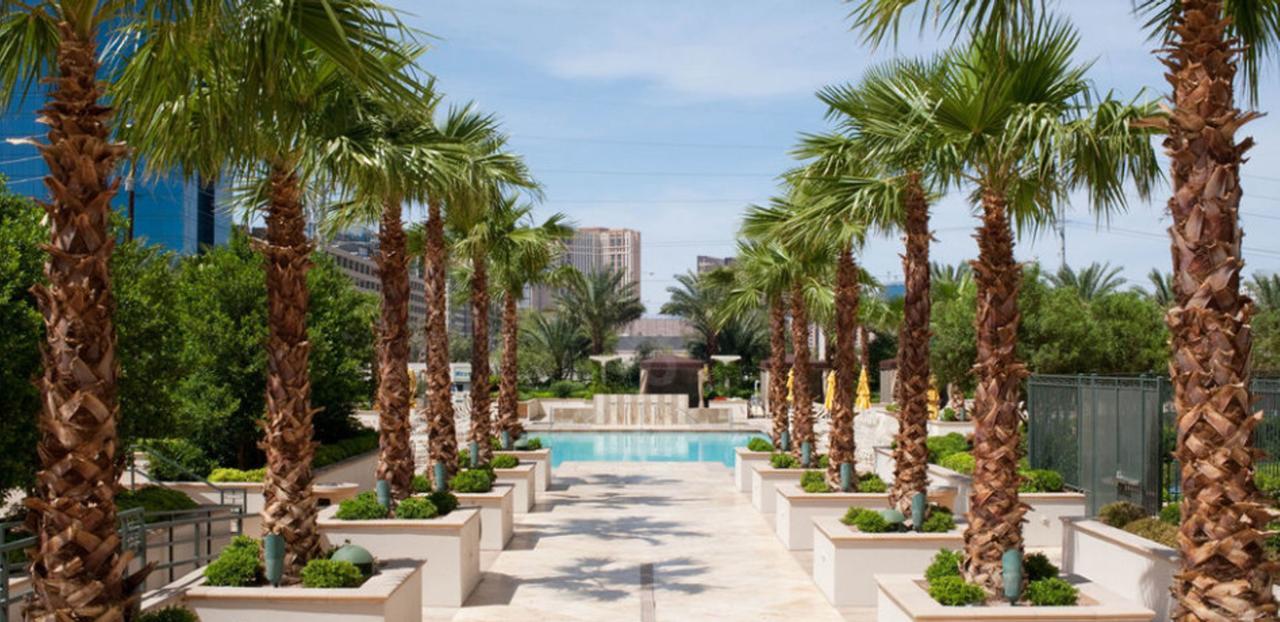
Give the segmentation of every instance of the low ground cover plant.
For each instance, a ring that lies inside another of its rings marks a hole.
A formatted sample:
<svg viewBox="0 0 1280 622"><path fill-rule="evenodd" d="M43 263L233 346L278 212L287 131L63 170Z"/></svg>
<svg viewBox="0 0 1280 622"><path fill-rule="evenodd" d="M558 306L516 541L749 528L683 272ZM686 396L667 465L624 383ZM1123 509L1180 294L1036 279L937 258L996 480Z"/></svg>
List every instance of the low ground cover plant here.
<svg viewBox="0 0 1280 622"><path fill-rule="evenodd" d="M967 582L960 576L944 576L928 583L928 593L937 602L945 606L964 606L980 604L985 602L986 596L985 591L979 585Z"/></svg>
<svg viewBox="0 0 1280 622"><path fill-rule="evenodd" d="M541 450L543 447L543 442L541 438L537 437L534 437L527 440L525 444L525 449L531 451Z"/></svg>
<svg viewBox="0 0 1280 622"><path fill-rule="evenodd" d="M398 503L394 511L395 518L405 520L422 520L434 518L440 515L438 508L429 499L421 497L410 497Z"/></svg>
<svg viewBox="0 0 1280 622"><path fill-rule="evenodd" d="M1052 577L1029 582L1023 596L1034 606L1075 606L1078 601L1078 590L1068 582L1058 577Z"/></svg>
<svg viewBox="0 0 1280 622"><path fill-rule="evenodd" d="M930 596L943 606L963 606L978 605L986 602L986 595L981 587L964 581L961 571L963 552L943 549L936 554L924 573ZM1028 582L1021 598L1028 604L1035 606L1070 606L1078 603L1078 589L1059 577L1059 570L1043 554L1035 553L1024 557L1023 563Z"/></svg>
<svg viewBox="0 0 1280 622"><path fill-rule="evenodd" d="M261 583L262 571L259 561L259 542L247 536L236 536L204 570L205 583L210 586L227 587L244 587Z"/></svg>
<svg viewBox="0 0 1280 622"><path fill-rule="evenodd" d="M235 468L228 468L224 467L215 469L209 474L208 481L216 483L253 483L262 482L265 477L265 467L248 470L243 470Z"/></svg>
<svg viewBox="0 0 1280 622"><path fill-rule="evenodd" d="M496 455L489 464L495 469L507 469L517 467L520 461L515 456L509 455Z"/></svg>
<svg viewBox="0 0 1280 622"><path fill-rule="evenodd" d="M360 493L354 497L341 502L334 518L341 520L374 520L385 519L389 517L389 510L378 502L375 493L368 491Z"/></svg>
<svg viewBox="0 0 1280 622"><path fill-rule="evenodd" d="M797 467L799 461L794 458L790 453L776 453L771 456L770 461L771 466L778 469L793 468Z"/></svg>
<svg viewBox="0 0 1280 622"><path fill-rule="evenodd" d="M1102 506L1099 510L1099 519L1104 523L1110 526L1123 529L1127 524L1147 516L1146 510L1135 504L1125 501L1118 501Z"/></svg>
<svg viewBox="0 0 1280 622"><path fill-rule="evenodd" d="M759 437L753 437L748 441L747 450L760 452L773 450L773 445L769 440Z"/></svg>
<svg viewBox="0 0 1280 622"><path fill-rule="evenodd" d="M184 607L178 606L164 608L157 610L144 613L134 619L137 622L199 622L199 619L193 611Z"/></svg>
<svg viewBox="0 0 1280 622"><path fill-rule="evenodd" d="M491 472L481 469L470 469L460 471L449 480L449 488L455 492L464 493L485 493L492 490L493 479Z"/></svg>
<svg viewBox="0 0 1280 622"><path fill-rule="evenodd" d="M346 561L318 558L309 561L303 568L301 572L302 586L309 588L352 588L360 586L366 579L356 565Z"/></svg>
<svg viewBox="0 0 1280 622"><path fill-rule="evenodd" d="M951 453L940 459L938 463L941 467L949 469L965 475L972 475L975 468L975 460L971 453L964 452Z"/></svg>
<svg viewBox="0 0 1280 622"><path fill-rule="evenodd" d="M825 493L832 492L834 489L827 484L825 472L809 470L802 475L800 484L803 490L808 493Z"/></svg>
<svg viewBox="0 0 1280 622"><path fill-rule="evenodd" d="M859 477L858 487L858 491L864 493L885 493L888 489L887 485L876 473L865 473Z"/></svg>
<svg viewBox="0 0 1280 622"><path fill-rule="evenodd" d="M966 452L971 449L970 444L966 437L962 434L953 432L946 435L929 437L925 440L930 462L940 464L940 460L951 454L959 452Z"/></svg>

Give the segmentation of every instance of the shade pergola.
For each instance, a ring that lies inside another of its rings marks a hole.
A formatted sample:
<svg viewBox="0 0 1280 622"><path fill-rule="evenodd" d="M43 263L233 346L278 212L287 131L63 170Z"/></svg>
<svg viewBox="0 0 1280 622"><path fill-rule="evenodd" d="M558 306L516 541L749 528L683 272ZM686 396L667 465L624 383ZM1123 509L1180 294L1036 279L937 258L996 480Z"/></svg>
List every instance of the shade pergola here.
<svg viewBox="0 0 1280 622"><path fill-rule="evenodd" d="M689 396L690 405L697 405L700 397L699 384L699 373L705 363L700 360L685 357L669 356L660 356L645 360L640 363L641 375L641 393L650 394L684 394Z"/></svg>

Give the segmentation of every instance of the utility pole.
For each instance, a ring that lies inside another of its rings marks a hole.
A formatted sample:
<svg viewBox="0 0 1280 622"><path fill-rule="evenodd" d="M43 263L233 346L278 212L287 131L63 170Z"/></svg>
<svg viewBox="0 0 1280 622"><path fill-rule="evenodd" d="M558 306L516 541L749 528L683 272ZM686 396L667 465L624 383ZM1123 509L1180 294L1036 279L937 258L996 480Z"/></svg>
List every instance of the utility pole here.
<svg viewBox="0 0 1280 622"><path fill-rule="evenodd" d="M1059 217L1057 224L1057 231L1059 239L1059 245L1060 267L1066 267L1067 263L1066 252L1065 225L1065 217Z"/></svg>

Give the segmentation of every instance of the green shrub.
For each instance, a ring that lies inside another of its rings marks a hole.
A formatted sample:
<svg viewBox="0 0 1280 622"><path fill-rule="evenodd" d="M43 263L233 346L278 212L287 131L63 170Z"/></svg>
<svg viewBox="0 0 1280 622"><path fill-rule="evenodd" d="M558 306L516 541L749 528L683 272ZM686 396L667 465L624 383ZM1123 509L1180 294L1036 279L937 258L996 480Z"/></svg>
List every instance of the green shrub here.
<svg viewBox="0 0 1280 622"><path fill-rule="evenodd" d="M1073 606L1077 604L1078 598L1078 590L1065 580L1055 577L1029 581L1024 596L1033 606Z"/></svg>
<svg viewBox="0 0 1280 622"><path fill-rule="evenodd" d="M1056 471L1044 469L1031 469L1021 472L1023 480L1019 488L1020 492L1039 493L1047 493L1062 492L1065 485L1062 475Z"/></svg>
<svg viewBox="0 0 1280 622"><path fill-rule="evenodd" d="M350 588L357 587L364 582L364 577L358 567L347 561L316 558L309 561L302 569L301 576L303 586L307 588Z"/></svg>
<svg viewBox="0 0 1280 622"><path fill-rule="evenodd" d="M470 466L470 453L469 448L463 448L458 450L457 455L457 463L460 468L466 468Z"/></svg>
<svg viewBox="0 0 1280 622"><path fill-rule="evenodd" d="M956 411L950 407L944 407L939 415L939 420L945 422L953 422L958 420Z"/></svg>
<svg viewBox="0 0 1280 622"><path fill-rule="evenodd" d="M877 511L863 508L849 508L845 515L841 520L844 524L853 526L863 533L883 533L889 531L890 525L886 519Z"/></svg>
<svg viewBox="0 0 1280 622"><path fill-rule="evenodd" d="M379 438L376 430L362 430L355 435L334 443L323 444L316 449L312 464L314 468L321 468L347 459L355 456L376 450L379 445Z"/></svg>
<svg viewBox="0 0 1280 622"><path fill-rule="evenodd" d="M1032 553L1024 556L1023 565L1026 577L1028 581L1033 582L1043 579L1055 578L1059 576L1059 568L1053 564L1045 554L1041 553Z"/></svg>
<svg viewBox="0 0 1280 622"><path fill-rule="evenodd" d="M142 439L138 444L140 449L147 453L149 464L147 468L148 474L152 479L160 481L189 481L204 479L213 468L214 464L200 447L183 438L170 438L166 439Z"/></svg>
<svg viewBox="0 0 1280 622"><path fill-rule="evenodd" d="M134 619L135 622L199 622L199 619L193 611L184 607L178 606L174 606L144 613Z"/></svg>
<svg viewBox="0 0 1280 622"><path fill-rule="evenodd" d="M943 458L953 453L970 451L970 445L967 439L962 434L953 432L943 436L927 437L926 444L929 455L929 461L933 463L938 463Z"/></svg>
<svg viewBox="0 0 1280 622"><path fill-rule="evenodd" d="M945 576L929 582L928 593L938 603L945 606L966 606L980 604L986 601L986 593L979 585L967 582L960 576Z"/></svg>
<svg viewBox="0 0 1280 622"><path fill-rule="evenodd" d="M501 440L497 436L492 436L489 438L490 448L495 451L501 450L503 449Z"/></svg>
<svg viewBox="0 0 1280 622"><path fill-rule="evenodd" d="M857 488L858 492L867 493L882 493L887 492L888 488L886 483L875 473L866 473L860 476Z"/></svg>
<svg viewBox="0 0 1280 622"><path fill-rule="evenodd" d="M947 455L938 462L939 466L949 469L965 475L972 475L975 468L975 460L971 453L965 452L955 452Z"/></svg>
<svg viewBox="0 0 1280 622"><path fill-rule="evenodd" d="M519 463L519 461L515 456L509 455L499 455L494 457L490 464L491 467L495 469L507 469L516 467Z"/></svg>
<svg viewBox="0 0 1280 622"><path fill-rule="evenodd" d="M354 497L341 502L335 518L342 520L375 520L387 518L389 513L387 508L378 503L375 493L371 491L364 491Z"/></svg>
<svg viewBox="0 0 1280 622"><path fill-rule="evenodd" d="M261 571L259 560L259 544L254 540L246 536L236 536L221 552L217 558L204 568L204 575L207 585L223 587L243 587L260 583Z"/></svg>
<svg viewBox="0 0 1280 622"><path fill-rule="evenodd" d="M1161 508L1159 515L1159 519L1168 524L1176 526L1180 524L1181 520L1181 503L1170 503Z"/></svg>
<svg viewBox="0 0 1280 622"><path fill-rule="evenodd" d="M439 509L429 500L422 497L410 497L400 502L396 507L395 512L395 518L407 520L418 520L434 518L439 515Z"/></svg>
<svg viewBox="0 0 1280 622"><path fill-rule="evenodd" d="M812 470L805 471L801 478L800 484L804 491L810 493L826 493L832 491L831 487L827 485L825 473L820 471Z"/></svg>
<svg viewBox="0 0 1280 622"><path fill-rule="evenodd" d="M570 381L562 380L551 384L549 389L553 397L560 398L566 398L571 397L574 393L582 388L581 384Z"/></svg>
<svg viewBox="0 0 1280 622"><path fill-rule="evenodd" d="M537 437L533 437L528 440L525 445L525 449L530 451L534 451L539 450L543 448L543 443L541 438Z"/></svg>
<svg viewBox="0 0 1280 622"><path fill-rule="evenodd" d="M457 509L459 502L456 496L452 492L445 491L443 492L433 492L427 495L427 499L437 508L440 516L446 515Z"/></svg>
<svg viewBox="0 0 1280 622"><path fill-rule="evenodd" d="M490 472L482 469L469 469L460 471L449 480L449 488L455 492L466 493L484 493L489 492L492 488L493 481Z"/></svg>
<svg viewBox="0 0 1280 622"><path fill-rule="evenodd" d="M432 491L431 481L423 475L413 475L411 487L415 493L427 493Z"/></svg>
<svg viewBox="0 0 1280 622"><path fill-rule="evenodd" d="M1124 531L1175 549L1180 548L1177 541L1178 527L1162 521L1155 517L1146 517L1131 522L1123 527Z"/></svg>
<svg viewBox="0 0 1280 622"><path fill-rule="evenodd" d="M1280 471L1267 470L1266 471L1259 470L1255 472L1254 478L1255 484L1260 491L1274 499L1280 499Z"/></svg>
<svg viewBox="0 0 1280 622"><path fill-rule="evenodd" d="M957 577L961 576L961 572L960 565L963 561L963 553L960 551L953 551L946 549L941 549L934 557L930 564L925 571L925 579L931 583L943 577Z"/></svg>
<svg viewBox="0 0 1280 622"><path fill-rule="evenodd" d="M200 506L183 492L154 485L149 485L132 491L126 490L116 496L117 510L124 510L141 507L146 514L172 512L195 509Z"/></svg>
<svg viewBox="0 0 1280 622"><path fill-rule="evenodd" d="M830 464L830 460L828 455L823 454L816 457L817 463L817 467L823 469L828 468Z"/></svg>
<svg viewBox="0 0 1280 622"><path fill-rule="evenodd" d="M928 515L921 526L921 531L928 533L946 533L955 529L956 524L952 513L941 508L934 508Z"/></svg>
<svg viewBox="0 0 1280 622"><path fill-rule="evenodd" d="M1146 511L1141 507L1126 501L1117 501L1103 506L1099 510L1099 518L1103 523L1116 528L1123 528L1130 523L1147 516Z"/></svg>
<svg viewBox="0 0 1280 622"><path fill-rule="evenodd" d="M224 468L215 468L207 478L211 482L216 482L254 483L264 481L266 469L265 467L249 470L243 470L235 468Z"/></svg>
<svg viewBox="0 0 1280 622"><path fill-rule="evenodd" d="M790 453L774 453L770 459L770 463L773 468L780 469L794 468L798 466L798 462Z"/></svg>
<svg viewBox="0 0 1280 622"><path fill-rule="evenodd" d="M765 451L773 451L773 445L769 440L759 437L753 437L748 441L747 448L750 451L762 452Z"/></svg>

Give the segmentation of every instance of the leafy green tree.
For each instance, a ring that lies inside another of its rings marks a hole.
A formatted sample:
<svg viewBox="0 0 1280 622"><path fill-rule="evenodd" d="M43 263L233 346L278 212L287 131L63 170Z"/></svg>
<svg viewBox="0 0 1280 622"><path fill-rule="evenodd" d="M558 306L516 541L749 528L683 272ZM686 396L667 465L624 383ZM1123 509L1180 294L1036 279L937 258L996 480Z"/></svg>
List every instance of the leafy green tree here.
<svg viewBox="0 0 1280 622"><path fill-rule="evenodd" d="M40 409L39 392L34 382L40 373L41 363L39 345L43 338L43 323L30 289L32 285L43 281L42 269L44 255L39 246L47 241L48 231L42 223L43 212L34 202L9 192L0 176L0 350L3 354L0 358L0 490L31 486L36 461L37 413Z"/></svg>

